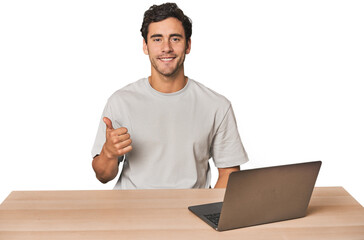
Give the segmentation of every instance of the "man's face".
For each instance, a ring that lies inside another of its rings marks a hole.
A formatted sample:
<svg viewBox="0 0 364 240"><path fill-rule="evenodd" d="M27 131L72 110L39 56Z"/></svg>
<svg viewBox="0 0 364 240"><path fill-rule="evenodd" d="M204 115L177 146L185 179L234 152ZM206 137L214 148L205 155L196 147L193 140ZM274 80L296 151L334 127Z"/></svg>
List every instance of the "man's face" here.
<svg viewBox="0 0 364 240"><path fill-rule="evenodd" d="M147 44L143 39L143 50L145 54L149 55L152 67L152 73L158 73L164 76L169 77L176 75L179 71L183 70L183 65L185 57L190 51L190 40L187 45L184 29L181 22L177 19L171 17L159 22L154 22L149 25L147 40L149 40Z"/></svg>

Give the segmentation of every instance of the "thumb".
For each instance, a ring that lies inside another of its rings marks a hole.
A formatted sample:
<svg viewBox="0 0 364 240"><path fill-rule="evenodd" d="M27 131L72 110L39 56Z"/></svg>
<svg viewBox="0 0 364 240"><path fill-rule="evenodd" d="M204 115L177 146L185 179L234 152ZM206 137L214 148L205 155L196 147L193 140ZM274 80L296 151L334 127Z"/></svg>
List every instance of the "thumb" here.
<svg viewBox="0 0 364 240"><path fill-rule="evenodd" d="M103 120L106 125L107 129L112 130L114 129L112 123L112 122L109 118L105 117L104 116Z"/></svg>

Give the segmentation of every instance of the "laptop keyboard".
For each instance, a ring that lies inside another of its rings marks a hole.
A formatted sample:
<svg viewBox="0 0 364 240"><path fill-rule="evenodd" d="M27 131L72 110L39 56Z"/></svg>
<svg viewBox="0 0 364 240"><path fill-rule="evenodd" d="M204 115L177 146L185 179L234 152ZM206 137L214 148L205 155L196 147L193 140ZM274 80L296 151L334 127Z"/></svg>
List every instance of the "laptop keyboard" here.
<svg viewBox="0 0 364 240"><path fill-rule="evenodd" d="M217 226L219 221L220 215L220 213L213 213L215 214L210 214L204 215L205 217Z"/></svg>

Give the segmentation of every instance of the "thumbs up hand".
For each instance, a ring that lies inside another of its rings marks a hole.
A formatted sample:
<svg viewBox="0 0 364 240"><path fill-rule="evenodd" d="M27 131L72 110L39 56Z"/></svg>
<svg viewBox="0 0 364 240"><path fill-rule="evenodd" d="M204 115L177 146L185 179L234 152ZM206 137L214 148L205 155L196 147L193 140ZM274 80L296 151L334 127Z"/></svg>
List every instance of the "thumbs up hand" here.
<svg viewBox="0 0 364 240"><path fill-rule="evenodd" d="M132 149L130 135L127 129L123 127L115 129L114 128L110 119L104 116L103 120L106 125L106 141L103 148L104 152L108 158L116 158L125 154L131 151Z"/></svg>

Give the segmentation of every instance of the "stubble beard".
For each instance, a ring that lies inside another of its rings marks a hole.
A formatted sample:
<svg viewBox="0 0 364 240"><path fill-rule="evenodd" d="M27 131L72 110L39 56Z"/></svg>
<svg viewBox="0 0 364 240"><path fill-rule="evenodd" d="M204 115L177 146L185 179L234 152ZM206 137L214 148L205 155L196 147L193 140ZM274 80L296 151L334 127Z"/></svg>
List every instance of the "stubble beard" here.
<svg viewBox="0 0 364 240"><path fill-rule="evenodd" d="M166 70L165 71L158 67L157 61L160 61L157 59L150 59L150 61L154 69L160 74L165 77L171 77L177 74L179 70L183 67L185 59L185 55L182 56L182 57L178 59L178 61L173 69L169 70L170 69Z"/></svg>

